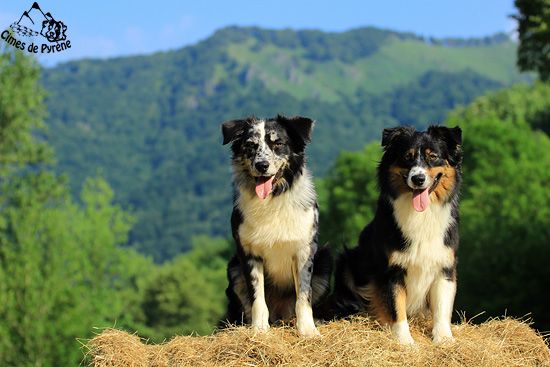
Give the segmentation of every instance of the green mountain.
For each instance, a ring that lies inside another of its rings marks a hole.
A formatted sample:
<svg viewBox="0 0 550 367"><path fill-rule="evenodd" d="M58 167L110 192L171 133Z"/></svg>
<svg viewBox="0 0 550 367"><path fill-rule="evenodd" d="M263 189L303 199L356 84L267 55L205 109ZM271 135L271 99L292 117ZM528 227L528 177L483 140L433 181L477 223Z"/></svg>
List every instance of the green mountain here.
<svg viewBox="0 0 550 367"><path fill-rule="evenodd" d="M340 150L357 150L379 136L382 127L406 123L422 127L429 123L441 122L453 107L468 103L485 92L528 80L528 76L518 74L515 68L516 44L501 34L481 39L424 39L415 35L370 28L364 28L338 33L230 27L219 31L199 44L173 51L143 56L69 62L43 71L43 84L48 91L49 131L47 138L57 150L58 169L69 174L75 192L83 179L99 170L115 189L118 201L135 212L138 220L130 236L131 245L161 261L188 249L193 236L200 234L228 236L232 189L230 181L229 150L221 145L220 124L224 120L248 115L271 116L278 113L307 115L317 120L312 144L309 149L310 165L318 178L325 174Z"/></svg>

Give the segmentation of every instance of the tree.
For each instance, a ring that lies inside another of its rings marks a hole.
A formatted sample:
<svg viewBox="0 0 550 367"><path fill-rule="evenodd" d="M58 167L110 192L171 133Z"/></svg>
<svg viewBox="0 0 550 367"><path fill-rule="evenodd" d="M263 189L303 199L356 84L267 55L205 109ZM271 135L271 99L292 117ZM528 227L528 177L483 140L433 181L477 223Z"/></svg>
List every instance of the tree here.
<svg viewBox="0 0 550 367"><path fill-rule="evenodd" d="M48 366L75 364L82 358L77 339L88 337L95 326L112 326L123 309L124 303L117 293L118 288L126 287L126 275L121 266L121 251L115 246L124 242L131 223L128 216L118 207L111 205L112 193L103 180L89 180L82 192L83 207L72 203L67 194L57 197L47 196L45 201L41 188L59 184L54 180L44 181L55 176L40 175L30 182L21 183L20 189L10 192L14 197L11 204L4 208L0 216L0 279L1 284L0 297L0 332L4 337L0 338L0 365L25 365Z"/></svg>
<svg viewBox="0 0 550 367"><path fill-rule="evenodd" d="M519 43L517 65L521 71L533 71L538 72L539 76L542 81L546 81L550 80L550 0L515 0L515 5L520 13L513 16L518 22Z"/></svg>
<svg viewBox="0 0 550 367"><path fill-rule="evenodd" d="M20 52L13 51L8 48L2 48L0 53L0 175L5 182L6 177L25 166L37 165L51 162L53 157L51 149L45 143L34 136L37 130L43 130L45 126L43 122L45 115L45 110L43 102L44 92L37 84L40 72L39 67L34 60L25 56Z"/></svg>
<svg viewBox="0 0 550 367"><path fill-rule="evenodd" d="M334 248L352 247L356 244L358 234L367 223L373 218L378 196L376 169L382 153L381 145L375 142L368 145L360 152L343 152L339 155L333 168L325 179L320 181L320 191L324 194L320 196L321 222L320 228L321 243L328 242Z"/></svg>
<svg viewBox="0 0 550 367"><path fill-rule="evenodd" d="M208 334L212 332L223 315L225 311L226 300L224 291L227 285L226 272L227 263L232 252L232 246L227 240L204 237L196 237L193 241L193 249L185 255L181 255L166 263L153 275L144 287L139 316L135 318L136 322L128 327L150 338L154 341L160 342L174 335L184 335L193 333Z"/></svg>
<svg viewBox="0 0 550 367"><path fill-rule="evenodd" d="M0 55L0 366L46 366L77 365L83 357L77 339L89 337L94 326L112 326L124 313L131 298L125 298L127 290L140 278L135 266L139 262L141 272L147 273L152 262L117 246L126 242L133 219L118 206L112 204L114 194L103 179L87 180L81 192L80 203L76 203L70 197L66 180L52 173L53 153L40 137L43 132L43 92L38 86L39 69L35 62L21 53L4 50Z"/></svg>
<svg viewBox="0 0 550 367"><path fill-rule="evenodd" d="M464 132L464 171L463 198L461 205L461 247L459 251L459 289L457 297L457 308L467 310L470 315L484 311L493 316L507 312L512 315L521 316L531 313L536 327L546 331L550 326L550 319L546 311L550 304L550 299L543 290L550 276L550 270L545 264L550 261L550 192L548 188L550 181L550 139L547 134L532 128L540 128L540 116L550 113L549 86L540 83L532 87L520 86L481 98L468 107L452 114L448 120L449 125L460 124Z"/></svg>

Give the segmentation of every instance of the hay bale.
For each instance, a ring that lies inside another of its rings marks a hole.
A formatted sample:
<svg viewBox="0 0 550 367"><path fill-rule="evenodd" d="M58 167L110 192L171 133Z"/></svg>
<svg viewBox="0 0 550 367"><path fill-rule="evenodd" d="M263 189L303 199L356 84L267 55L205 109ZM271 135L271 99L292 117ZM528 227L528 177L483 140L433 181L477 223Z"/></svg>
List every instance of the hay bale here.
<svg viewBox="0 0 550 367"><path fill-rule="evenodd" d="M543 337L532 329L526 322L509 318L492 320L476 326L465 322L452 326L456 341L434 346L429 337L431 327L429 320L416 320L411 326L412 335L417 343L415 347L400 346L391 336L389 330L366 318L355 318L351 320L330 322L319 327L322 337L311 339L299 338L294 327L273 327L265 334L258 334L247 328L239 327L225 330L210 336L177 336L163 345L146 345L137 336L113 329L107 329L88 342L88 360L92 367L145 366L357 366L476 366L483 367L534 366L550 366L550 351Z"/></svg>

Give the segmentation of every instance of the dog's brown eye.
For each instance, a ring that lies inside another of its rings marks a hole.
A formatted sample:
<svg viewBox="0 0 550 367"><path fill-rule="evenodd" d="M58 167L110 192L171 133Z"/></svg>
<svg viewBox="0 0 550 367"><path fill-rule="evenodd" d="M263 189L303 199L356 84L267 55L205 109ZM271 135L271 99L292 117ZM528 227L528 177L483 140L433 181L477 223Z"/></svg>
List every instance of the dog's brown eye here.
<svg viewBox="0 0 550 367"><path fill-rule="evenodd" d="M404 157L405 160L408 161L412 161L414 158L414 154L411 152L407 152Z"/></svg>
<svg viewBox="0 0 550 367"><path fill-rule="evenodd" d="M434 153L430 153L428 156L428 158L430 161L434 161L438 159L438 155Z"/></svg>
<svg viewBox="0 0 550 367"><path fill-rule="evenodd" d="M273 147L275 148L279 148L283 147L284 144L280 141L276 141L273 143Z"/></svg>

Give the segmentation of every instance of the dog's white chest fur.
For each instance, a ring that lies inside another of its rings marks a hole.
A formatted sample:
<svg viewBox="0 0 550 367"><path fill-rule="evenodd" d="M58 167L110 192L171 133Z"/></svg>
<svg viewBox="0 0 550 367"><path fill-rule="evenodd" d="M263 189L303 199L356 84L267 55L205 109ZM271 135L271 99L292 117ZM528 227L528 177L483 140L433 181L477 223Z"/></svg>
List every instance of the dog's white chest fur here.
<svg viewBox="0 0 550 367"><path fill-rule="evenodd" d="M405 282L407 295L407 314L414 314L424 309L427 304L427 298L430 287L438 275L440 277L443 267L451 267L454 263L454 251L444 244L445 233L454 220L451 214L451 204L441 205L433 202L424 212L416 212L412 205L412 194L403 194L393 202L394 214L397 223L409 245L404 252L394 252L391 256L389 263L399 265L407 270Z"/></svg>
<svg viewBox="0 0 550 367"><path fill-rule="evenodd" d="M291 189L275 197L271 195L263 200L250 192L240 190L237 204L243 215L243 222L239 228L239 235L243 248L253 255L261 257L272 281L277 285L286 286L293 283L293 274L292 270L293 258L297 256L309 256L311 249L309 245L314 235L315 210L313 205L315 194L310 176L306 173L297 179Z"/></svg>

